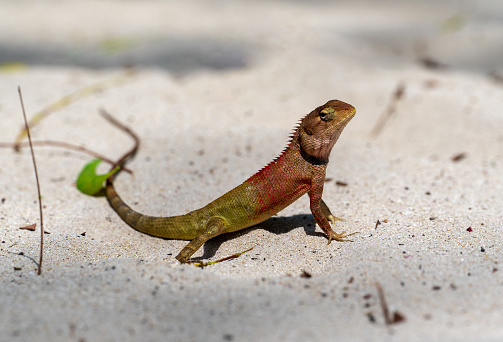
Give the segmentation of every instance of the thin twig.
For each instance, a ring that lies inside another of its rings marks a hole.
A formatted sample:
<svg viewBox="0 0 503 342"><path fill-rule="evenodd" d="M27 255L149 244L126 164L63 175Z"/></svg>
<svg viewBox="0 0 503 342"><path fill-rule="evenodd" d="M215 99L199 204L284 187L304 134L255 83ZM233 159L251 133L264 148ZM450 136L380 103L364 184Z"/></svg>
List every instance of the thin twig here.
<svg viewBox="0 0 503 342"><path fill-rule="evenodd" d="M66 149L72 150L83 153L102 160L110 164L114 164L115 162L99 153L95 152L84 147L65 142L50 140L42 140L40 141L32 141L32 146L49 146L58 147ZM11 148L28 147L30 146L29 142L14 143L6 142L0 142L0 148ZM124 166L123 170L129 173L133 172L129 169Z"/></svg>
<svg viewBox="0 0 503 342"><path fill-rule="evenodd" d="M377 281L375 285L377 290L380 304L383 314L385 322L385 324L389 326L392 323L389 311L389 308L384 295L384 292L380 283L378 282Z"/></svg>
<svg viewBox="0 0 503 342"><path fill-rule="evenodd" d="M243 254L253 249L255 247L252 247L242 252L236 253L232 255L219 259L215 261L207 262L189 261L189 263L197 267L199 267L203 268L207 266L211 265L225 261L237 258Z"/></svg>
<svg viewBox="0 0 503 342"><path fill-rule="evenodd" d="M376 282L375 284L378 294L378 296L381 307L386 325L389 327L394 324L401 323L399 322L404 322L406 320L405 316L398 311L390 312L389 307L386 301L383 288L379 282Z"/></svg>
<svg viewBox="0 0 503 342"><path fill-rule="evenodd" d="M42 199L39 180L38 175L37 166L34 152L32 144L30 131L27 119L21 90L20 86L18 86L18 91L24 120L26 132L28 138L34 169L37 188L40 218L40 229L41 233L40 244L40 253L39 257L38 270L37 274L40 275L42 270L43 253L44 235L43 215L42 206Z"/></svg>
<svg viewBox="0 0 503 342"><path fill-rule="evenodd" d="M389 120L393 115L396 111L397 104L403 96L405 92L405 83L399 83L393 92L392 97L385 110L381 115L378 120L370 134L374 139L379 135Z"/></svg>
<svg viewBox="0 0 503 342"><path fill-rule="evenodd" d="M102 116L113 125L128 134L133 139L135 143L133 147L127 152L117 161L112 165L111 170L115 169L118 165L123 171L123 166L128 160L134 156L139 148L140 140L138 136L128 127L117 120L113 117L104 109L100 109L99 111ZM111 182L120 171L109 177L107 184Z"/></svg>

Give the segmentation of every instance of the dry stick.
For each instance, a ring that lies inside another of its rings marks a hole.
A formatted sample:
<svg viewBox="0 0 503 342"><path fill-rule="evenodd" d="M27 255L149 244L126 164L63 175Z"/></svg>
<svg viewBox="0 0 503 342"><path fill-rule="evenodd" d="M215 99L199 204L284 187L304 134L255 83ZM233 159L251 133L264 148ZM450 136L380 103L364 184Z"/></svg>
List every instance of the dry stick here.
<svg viewBox="0 0 503 342"><path fill-rule="evenodd" d="M133 139L135 143L133 147L127 152L117 161L113 164L110 170L115 169L118 165L123 171L123 164L129 159L133 157L136 153L138 149L140 144L140 140L138 136L128 127L117 120L113 117L104 109L100 109L99 111L102 116L113 125L126 133ZM112 181L118 173L118 172L109 177L109 180Z"/></svg>
<svg viewBox="0 0 503 342"><path fill-rule="evenodd" d="M127 71L109 79L86 86L75 91L54 102L37 113L30 119L29 125L33 127L45 117L50 114L63 108L80 99L113 87L122 83L123 83L135 74L135 69L129 69ZM26 135L26 131L24 128L18 135L15 141L14 149L17 151L19 148L19 144Z"/></svg>
<svg viewBox="0 0 503 342"><path fill-rule="evenodd" d="M399 323L405 321L405 316L403 316L400 312L396 311L395 311L391 314L387 303L385 298L384 291L380 283L376 281L375 285L378 293L378 296L383 314L385 321L385 323L388 327L393 324Z"/></svg>
<svg viewBox="0 0 503 342"><path fill-rule="evenodd" d="M24 120L26 132L28 139L33 163L38 194L38 198L40 217L40 229L41 233L39 261L37 274L41 275L43 256L44 228L43 223L42 200L39 181L37 168L34 151L32 146L30 130L28 124L26 116L24 104L21 89L18 85L18 91Z"/></svg>
<svg viewBox="0 0 503 342"><path fill-rule="evenodd" d="M247 252L252 250L255 247L252 247L242 252L236 253L232 255L219 259L215 261L207 262L190 261L188 262L197 267L203 268L207 266L211 265L225 261L237 258L243 254Z"/></svg>
<svg viewBox="0 0 503 342"><path fill-rule="evenodd" d="M378 296L383 314L385 320L385 324L389 326L392 323L389 311L389 308L386 301L382 287L379 282L376 282L375 284L378 294Z"/></svg>
<svg viewBox="0 0 503 342"><path fill-rule="evenodd" d="M405 83L399 83L396 88L388 105L385 111L382 113L370 134L374 139L379 135L386 124L391 117L396 111L396 107L399 100L403 97L405 90Z"/></svg>
<svg viewBox="0 0 503 342"><path fill-rule="evenodd" d="M102 160L110 164L114 164L114 161L98 153L81 146L75 145L69 143L57 141L49 140L44 140L40 141L32 141L32 146L50 146L59 147L80 152ZM0 142L0 148L11 148L28 147L30 146L28 142L18 143ZM129 169L124 166L123 170L129 173L133 172Z"/></svg>

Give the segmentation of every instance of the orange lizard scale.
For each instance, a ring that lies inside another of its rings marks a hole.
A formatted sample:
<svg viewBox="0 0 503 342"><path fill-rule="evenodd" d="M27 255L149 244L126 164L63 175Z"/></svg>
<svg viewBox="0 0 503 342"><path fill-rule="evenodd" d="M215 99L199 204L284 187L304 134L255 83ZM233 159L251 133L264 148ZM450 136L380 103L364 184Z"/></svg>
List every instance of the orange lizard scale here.
<svg viewBox="0 0 503 342"><path fill-rule="evenodd" d="M352 105L336 100L331 100L311 112L302 119L292 135L290 142L281 155L243 183L202 208L184 215L168 217L156 217L144 215L135 211L124 202L115 191L112 181L107 182L106 191L107 198L112 207L125 222L138 231L151 235L165 238L191 240L175 258L183 264L208 240L218 235L250 227L265 220L291 204L307 192L310 199L310 209L317 223L325 233L329 240L346 241L348 234L338 234L333 231L330 223L334 224L337 218L333 216L322 198L326 169L331 151L347 123L354 117L356 110Z"/></svg>

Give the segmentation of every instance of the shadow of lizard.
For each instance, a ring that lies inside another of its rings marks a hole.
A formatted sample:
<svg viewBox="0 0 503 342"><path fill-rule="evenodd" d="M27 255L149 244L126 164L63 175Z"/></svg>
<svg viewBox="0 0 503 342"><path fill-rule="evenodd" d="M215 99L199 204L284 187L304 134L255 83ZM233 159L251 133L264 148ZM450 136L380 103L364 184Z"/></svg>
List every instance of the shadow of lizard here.
<svg viewBox="0 0 503 342"><path fill-rule="evenodd" d="M248 234L249 233L254 230L263 230L278 235L285 234L302 227L307 236L326 237L324 233L316 231L316 222L311 214L300 214L286 217L272 217L261 223L251 227L239 231L223 234L207 241L203 246L203 256L191 258L194 261L198 261L213 258L222 244L226 242Z"/></svg>

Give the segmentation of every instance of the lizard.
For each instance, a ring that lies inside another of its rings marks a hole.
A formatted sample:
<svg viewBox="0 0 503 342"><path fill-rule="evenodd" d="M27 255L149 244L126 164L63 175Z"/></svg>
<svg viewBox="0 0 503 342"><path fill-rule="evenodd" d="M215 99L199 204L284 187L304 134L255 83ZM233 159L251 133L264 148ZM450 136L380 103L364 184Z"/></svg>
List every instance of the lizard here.
<svg viewBox="0 0 503 342"><path fill-rule="evenodd" d="M113 181L117 173L109 177L105 186L105 195L113 210L129 225L138 231L153 236L171 239L191 240L175 258L181 263L187 263L193 254L208 240L218 235L236 231L256 225L277 213L307 193L310 199L310 208L316 222L328 238L328 245L332 240L347 241L350 234L334 232L331 227L339 218L334 216L322 198L327 166L331 151L343 130L356 113L356 109L351 105L338 100L330 100L325 104L316 108L300 120L290 137L290 140L283 152L271 162L241 184L205 206L184 215L167 217L159 217L144 215L134 210L122 200L116 191ZM124 164L129 155L125 155L118 164Z"/></svg>

